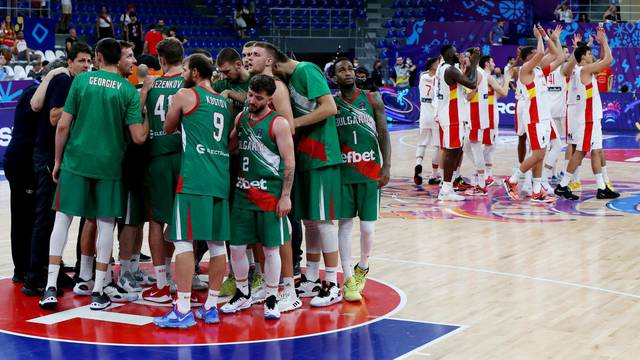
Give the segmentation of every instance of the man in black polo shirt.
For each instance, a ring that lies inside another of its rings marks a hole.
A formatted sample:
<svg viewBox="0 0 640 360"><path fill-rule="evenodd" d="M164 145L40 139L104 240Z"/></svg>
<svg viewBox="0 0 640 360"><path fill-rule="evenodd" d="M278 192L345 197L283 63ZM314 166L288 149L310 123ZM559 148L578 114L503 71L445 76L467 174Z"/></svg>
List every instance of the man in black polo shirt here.
<svg viewBox="0 0 640 360"><path fill-rule="evenodd" d="M31 241L31 257L29 270L23 291L27 295L35 296L41 294L46 281L49 249L49 241L56 213L51 209L55 188L51 173L54 163L56 125L61 116L64 105L74 76L80 73L88 71L91 61L91 49L88 45L78 42L73 45L69 51L66 66L53 71L46 76L31 100L31 105L33 110L39 111L40 117L33 155L33 166L35 177L35 217Z"/></svg>

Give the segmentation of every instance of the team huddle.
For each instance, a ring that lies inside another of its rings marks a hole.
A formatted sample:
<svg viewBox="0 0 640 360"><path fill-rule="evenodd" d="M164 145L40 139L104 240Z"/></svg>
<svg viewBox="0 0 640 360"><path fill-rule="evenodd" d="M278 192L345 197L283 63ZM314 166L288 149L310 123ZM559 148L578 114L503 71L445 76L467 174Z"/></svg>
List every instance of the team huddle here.
<svg viewBox="0 0 640 360"><path fill-rule="evenodd" d="M232 314L264 302L264 319L279 319L281 313L302 308L301 297L309 297L311 306L322 307L345 301L360 301L366 280L380 200L380 190L390 179L390 143L380 94L355 88L354 66L348 58L339 58L333 66L339 93L332 95L322 72L315 64L293 60L267 42L248 42L241 53L229 48L221 50L215 60L199 52L185 58L181 42L168 38L158 43L158 56L164 75L146 78L138 92L126 79L135 61L130 45L109 38L99 41L95 49L96 71L76 71L55 133L55 163L52 173L56 186L53 204L55 219L50 239L48 279L40 304L43 309L55 309L61 294L57 284L61 259L73 217L83 217L80 273L73 292L80 296L91 296L91 310L105 310L112 302L143 301L174 304L173 309L153 322L162 328L186 328L195 325L198 318L208 325L222 321L219 313ZM145 222L149 223L149 243L154 270L153 277L140 269L137 260ZM351 260L351 232L355 216L360 217L360 261L353 267ZM115 220L119 219L120 269L117 282L111 270ZM300 221L304 224L306 248L306 270L297 283L293 280L299 269L301 239ZM195 272L204 252L209 251L208 284L203 283ZM205 303L199 304L191 290L209 288ZM339 284L337 271L340 261L344 272L343 285ZM218 308L218 297L231 296L230 300ZM319 269L324 258L324 281ZM231 271L225 279L228 257ZM170 265L175 255L175 275ZM223 78L216 78L217 69Z"/></svg>
<svg viewBox="0 0 640 360"><path fill-rule="evenodd" d="M455 193L460 192L470 196L487 196L489 186L496 183L492 176L493 160L498 133L499 119L497 99L508 94L510 81L515 78L516 104L515 126L518 139L518 153L519 167L503 183L508 196L514 200L520 200L523 191L532 202L547 203L554 202L557 198L549 193L553 191L558 197L571 200L580 199L572 192L581 188L579 166L586 155L590 153L592 169L597 181L597 199L612 199L620 196L613 188L607 174L602 141L602 105L595 78L595 74L610 65L613 59L603 28L598 26L595 39L600 46L600 58L597 62L591 54L591 41L584 43L580 34L574 35L572 55L560 42L561 26L546 31L537 25L534 30L538 46L519 48L518 65L505 72L503 84L491 76L496 66L491 56L480 56L480 50L474 47L459 56L452 45L441 47L441 57L429 59L420 78L420 93L421 103L419 139L414 170L414 182L418 185L423 184L422 163L427 147L433 147L432 172L428 180L429 185L441 184L438 199L444 201L463 201L465 197ZM474 167L470 185L460 175L463 153L469 155ZM566 137L568 162L565 169L559 171L557 165L563 146L562 137ZM552 176L560 180L554 189L549 182Z"/></svg>

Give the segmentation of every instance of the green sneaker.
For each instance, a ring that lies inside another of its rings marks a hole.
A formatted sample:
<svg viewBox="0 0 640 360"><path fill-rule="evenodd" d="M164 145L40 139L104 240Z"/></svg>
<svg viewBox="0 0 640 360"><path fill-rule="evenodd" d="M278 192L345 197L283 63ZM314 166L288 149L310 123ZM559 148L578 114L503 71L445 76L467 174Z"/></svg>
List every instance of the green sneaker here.
<svg viewBox="0 0 640 360"><path fill-rule="evenodd" d="M366 282L366 275L368 274L369 270L368 268L365 270L362 269L356 264L354 268L354 273L353 278L355 281L358 292L362 292L365 286Z"/></svg>
<svg viewBox="0 0 640 360"><path fill-rule="evenodd" d="M219 295L221 297L232 296L235 294L236 288L236 283L235 278L233 274L229 274L229 275L224 281L222 284Z"/></svg>
<svg viewBox="0 0 640 360"><path fill-rule="evenodd" d="M344 282L343 287L343 297L346 301L350 302L354 302L361 301L362 297L357 287L357 283L355 277L351 277Z"/></svg>
<svg viewBox="0 0 640 360"><path fill-rule="evenodd" d="M263 273L255 272L254 271L253 276L251 283L251 287L252 293L254 289L256 290L260 288L264 283Z"/></svg>

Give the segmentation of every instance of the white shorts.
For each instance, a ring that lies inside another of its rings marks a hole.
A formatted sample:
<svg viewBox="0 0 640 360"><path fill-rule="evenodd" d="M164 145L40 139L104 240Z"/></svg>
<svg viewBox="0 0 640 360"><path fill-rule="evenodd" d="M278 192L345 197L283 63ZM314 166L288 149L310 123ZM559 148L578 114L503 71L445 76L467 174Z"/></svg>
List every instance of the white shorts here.
<svg viewBox="0 0 640 360"><path fill-rule="evenodd" d="M579 121L580 115L579 108L577 104L569 104L567 109L566 130L566 134L567 132L566 138L567 144L577 145L577 132L579 131L580 125Z"/></svg>
<svg viewBox="0 0 640 360"><path fill-rule="evenodd" d="M439 131L440 147L443 149L456 149L461 148L464 143L465 137L464 128L464 124L453 126L443 126L439 125Z"/></svg>
<svg viewBox="0 0 640 360"><path fill-rule="evenodd" d="M552 132L551 139L553 139L557 138L561 140L566 136L566 117L562 117L564 118L553 118L553 120L551 124L552 126Z"/></svg>
<svg viewBox="0 0 640 360"><path fill-rule="evenodd" d="M419 128L421 129L434 127L438 128L435 120L435 112L432 111L422 110L420 112L419 124Z"/></svg>
<svg viewBox="0 0 640 360"><path fill-rule="evenodd" d="M526 132L532 151L546 149L549 144L551 132L551 123L550 119L545 121L541 121L537 123L531 124L526 125Z"/></svg>
<svg viewBox="0 0 640 360"><path fill-rule="evenodd" d="M603 149L603 144L601 123L599 120L591 123L584 123L579 125L577 130L574 132L574 136L576 143L576 151L589 152L593 150Z"/></svg>
<svg viewBox="0 0 640 360"><path fill-rule="evenodd" d="M419 145L423 146L432 147L436 148L440 146L439 139L439 135L438 124L434 123L432 127L420 128L419 139Z"/></svg>
<svg viewBox="0 0 640 360"><path fill-rule="evenodd" d="M517 136L521 136L525 134L526 132L527 125L524 123L523 118L523 110L524 112L523 106L518 106L517 110L517 114L515 127L516 133Z"/></svg>

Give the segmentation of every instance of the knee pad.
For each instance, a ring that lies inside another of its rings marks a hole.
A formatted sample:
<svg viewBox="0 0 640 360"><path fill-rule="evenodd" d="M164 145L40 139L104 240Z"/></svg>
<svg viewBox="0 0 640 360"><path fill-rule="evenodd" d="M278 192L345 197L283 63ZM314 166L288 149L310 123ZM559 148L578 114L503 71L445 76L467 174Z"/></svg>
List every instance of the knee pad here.
<svg viewBox="0 0 640 360"><path fill-rule="evenodd" d="M177 241L173 243L175 247L174 254L177 256L185 253L192 252L193 252L193 243L190 241Z"/></svg>
<svg viewBox="0 0 640 360"><path fill-rule="evenodd" d="M208 248L210 253L210 258L216 257L219 256L226 255L226 251L225 242L223 241L207 241Z"/></svg>

